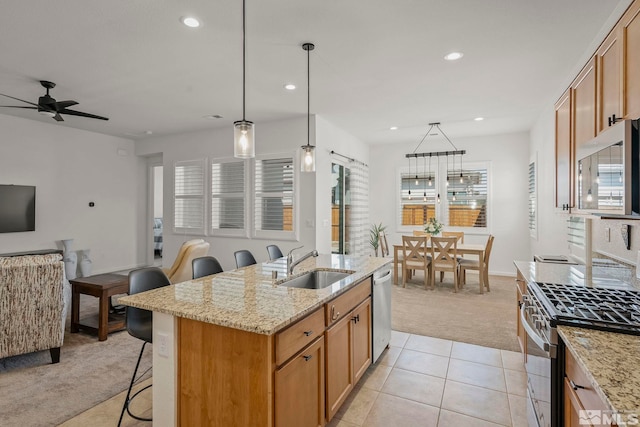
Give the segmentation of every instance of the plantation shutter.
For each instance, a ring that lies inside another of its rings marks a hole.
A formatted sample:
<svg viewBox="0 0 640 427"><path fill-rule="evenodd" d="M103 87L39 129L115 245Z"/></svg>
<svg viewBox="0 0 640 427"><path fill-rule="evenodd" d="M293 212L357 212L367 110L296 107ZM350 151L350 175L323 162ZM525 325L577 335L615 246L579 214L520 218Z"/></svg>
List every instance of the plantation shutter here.
<svg viewBox="0 0 640 427"><path fill-rule="evenodd" d="M256 236L283 238L295 237L295 217L296 213L295 198L295 187L294 158L289 156L284 158L277 158L255 159L255 186L254 223Z"/></svg>
<svg viewBox="0 0 640 427"><path fill-rule="evenodd" d="M211 168L211 231L213 235L247 235L247 212L245 198L249 192L247 188L248 181L246 177L246 161L212 161Z"/></svg>
<svg viewBox="0 0 640 427"><path fill-rule="evenodd" d="M204 183L205 179L204 160L194 160L190 161L180 161L175 163L174 168L174 231L193 234L204 234Z"/></svg>
<svg viewBox="0 0 640 427"><path fill-rule="evenodd" d="M535 161L529 164L528 187L529 202L528 200L529 216L528 221L530 233L532 237L536 237L537 229L537 222L536 207L537 203L536 196L536 172Z"/></svg>

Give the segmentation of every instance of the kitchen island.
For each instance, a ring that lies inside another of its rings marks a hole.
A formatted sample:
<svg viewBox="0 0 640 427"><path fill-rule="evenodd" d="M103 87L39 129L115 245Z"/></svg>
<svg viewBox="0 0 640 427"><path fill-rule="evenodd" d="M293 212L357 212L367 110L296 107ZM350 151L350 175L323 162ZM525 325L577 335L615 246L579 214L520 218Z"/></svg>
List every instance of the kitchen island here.
<svg viewBox="0 0 640 427"><path fill-rule="evenodd" d="M300 263L291 277L287 276L285 259L255 265L134 295L120 298L119 303L153 311L154 368L153 407L154 425L301 426L311 417L314 425L322 425L333 416L371 362L371 277L375 271L390 263L390 259L366 257L361 258L339 255L321 255ZM349 276L322 289L304 289L281 286L282 282L315 269L347 272Z"/></svg>
<svg viewBox="0 0 640 427"><path fill-rule="evenodd" d="M533 410L545 420L552 420L551 425L580 425L590 416L594 425L622 425L637 420L640 412L640 376L637 368L640 364L640 336L593 329L597 327L613 328L605 322L600 325L590 323L588 318L575 322L548 326L545 310L555 310L559 313L564 313L564 307L577 310L592 310L593 316L602 308L604 313L609 309L608 302L599 307L598 300L585 304L586 299L576 300L571 295L581 298L593 291L595 295L606 290L637 293L637 281L626 267L594 267L590 271L583 265L522 262L515 262L518 277L516 283L518 326L517 332L529 378L528 384L530 401L529 410ZM550 304L548 300L540 299L540 290L545 288L554 291L553 303L540 311L534 307L538 304ZM603 292L613 303L615 293ZM636 331L639 322L632 320L629 324L630 329L635 325ZM624 313L624 308L611 304L617 309ZM537 286L527 286L531 282L537 282ZM550 400L550 410L544 404ZM632 294L621 294L631 299Z"/></svg>

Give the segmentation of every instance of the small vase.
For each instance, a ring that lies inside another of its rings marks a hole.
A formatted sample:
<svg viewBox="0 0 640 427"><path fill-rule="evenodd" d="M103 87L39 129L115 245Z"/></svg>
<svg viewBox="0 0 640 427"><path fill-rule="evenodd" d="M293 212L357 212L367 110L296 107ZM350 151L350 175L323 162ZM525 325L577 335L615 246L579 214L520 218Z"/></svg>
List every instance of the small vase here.
<svg viewBox="0 0 640 427"><path fill-rule="evenodd" d="M87 277L91 275L92 265L92 261L90 258L90 249L86 249L81 251L80 268L82 277Z"/></svg>
<svg viewBox="0 0 640 427"><path fill-rule="evenodd" d="M77 276L77 254L72 249L74 239L66 239L62 240L63 248L63 260L65 267L65 272L67 280L74 280Z"/></svg>

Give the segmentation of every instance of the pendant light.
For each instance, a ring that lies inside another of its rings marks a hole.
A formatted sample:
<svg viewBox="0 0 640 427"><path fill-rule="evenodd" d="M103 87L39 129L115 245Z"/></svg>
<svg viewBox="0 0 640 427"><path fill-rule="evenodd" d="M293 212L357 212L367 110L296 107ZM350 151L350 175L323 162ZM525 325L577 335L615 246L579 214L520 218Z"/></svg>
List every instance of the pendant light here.
<svg viewBox="0 0 640 427"><path fill-rule="evenodd" d="M408 186L409 187L408 194L408 199L410 200L412 199L411 192L411 157L408 158L409 162L409 173Z"/></svg>
<svg viewBox="0 0 640 427"><path fill-rule="evenodd" d="M463 184L464 182L462 166L462 153L460 156L460 173L459 180L460 184Z"/></svg>
<svg viewBox="0 0 640 427"><path fill-rule="evenodd" d="M429 170L428 185L431 186L432 186L432 177L431 160L431 153L429 156Z"/></svg>
<svg viewBox="0 0 640 427"><path fill-rule="evenodd" d="M239 158L251 158L255 157L254 127L254 123L245 119L246 89L246 72L245 70L246 54L245 7L245 0L242 1L242 10L243 56L242 76L243 80L243 92L242 109L243 111L242 120L234 122L234 157Z"/></svg>
<svg viewBox="0 0 640 427"><path fill-rule="evenodd" d="M426 157L423 157L423 172L424 186L423 201L425 202L427 201L426 188Z"/></svg>
<svg viewBox="0 0 640 427"><path fill-rule="evenodd" d="M307 53L307 119L307 144L302 146L301 157L301 172L315 172L315 146L310 145L310 51L316 47L311 43L305 43L301 46Z"/></svg>

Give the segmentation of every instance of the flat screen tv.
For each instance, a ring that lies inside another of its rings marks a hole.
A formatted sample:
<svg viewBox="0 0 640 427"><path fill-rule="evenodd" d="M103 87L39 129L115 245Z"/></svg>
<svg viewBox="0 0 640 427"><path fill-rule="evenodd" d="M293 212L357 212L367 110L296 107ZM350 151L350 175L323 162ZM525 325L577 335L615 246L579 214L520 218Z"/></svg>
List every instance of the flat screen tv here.
<svg viewBox="0 0 640 427"><path fill-rule="evenodd" d="M35 231L35 186L9 185L0 185L0 233Z"/></svg>

